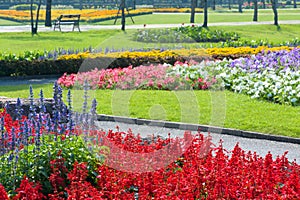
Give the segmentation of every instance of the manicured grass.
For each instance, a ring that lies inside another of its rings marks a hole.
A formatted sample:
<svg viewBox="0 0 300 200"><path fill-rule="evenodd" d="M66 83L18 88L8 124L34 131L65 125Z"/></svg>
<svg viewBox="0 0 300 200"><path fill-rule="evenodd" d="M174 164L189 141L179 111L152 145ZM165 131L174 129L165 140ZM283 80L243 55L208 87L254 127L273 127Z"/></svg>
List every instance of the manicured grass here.
<svg viewBox="0 0 300 200"><path fill-rule="evenodd" d="M0 19L0 26L10 26L15 25L13 26L18 25L22 25L22 23L12 21L3 19Z"/></svg>
<svg viewBox="0 0 300 200"><path fill-rule="evenodd" d="M137 16L133 17L135 24L173 24L190 23L190 13L185 13L175 14L177 13L167 14L160 13L158 14L145 15ZM225 22L249 22L253 21L253 10L244 10L244 13L233 12L235 13L229 12L224 13L209 11L208 16L208 23ZM300 9L293 9L289 10L279 10L278 12L279 20L300 20L300 16L299 15ZM273 12L269 8L265 10L259 10L258 15L258 21L273 21ZM203 13L196 13L195 18L195 23L203 23ZM102 21L94 24L107 25L111 25L115 22L113 20ZM128 16L126 20L127 25L133 24ZM116 24L121 24L121 20L119 18Z"/></svg>
<svg viewBox="0 0 300 200"><path fill-rule="evenodd" d="M286 41L293 39L297 37L299 38L300 27L300 23L296 25L280 25L280 29L279 29L275 26L271 25L267 25L247 26L226 26L210 27L211 30L220 29L222 29L226 31L232 31L236 32L240 35L242 39L255 40L263 39L267 40L271 42L278 43Z"/></svg>
<svg viewBox="0 0 300 200"><path fill-rule="evenodd" d="M300 137L300 129L299 125L300 117L300 107L295 107L275 104L263 101L257 101L245 95L237 94L227 91L215 93L208 91L194 91L190 92L184 91L175 92L169 91L141 90L133 91L100 90L90 92L89 96L98 100L98 113L120 116L126 116L150 119L158 119L170 121L206 124L222 126L224 122L224 127L274 134L296 137ZM28 86L0 86L0 96L28 98ZM46 97L52 97L52 85L33 85L36 98L40 89L43 89ZM74 107L77 111L81 109L82 97L82 91L73 91ZM225 115L221 114L225 107Z"/></svg>
<svg viewBox="0 0 300 200"><path fill-rule="evenodd" d="M102 30L100 31L76 32L40 32L38 35L32 36L30 32L20 33L0 33L0 47L1 51L16 52L22 52L25 50L52 50L60 48L69 49L69 48L74 49L80 49L87 48L90 46L97 47L101 47L102 42L116 34L121 31L117 30Z"/></svg>
<svg viewBox="0 0 300 200"><path fill-rule="evenodd" d="M0 33L0 46L1 52L5 51L17 53L27 50L51 50L60 48L69 49L81 49L90 47L103 49L107 47L119 49L140 48L158 48L165 47L163 48L186 47L198 47L205 44L199 43L188 44L184 43L145 43L132 41L132 34L139 30L128 30L125 32L118 30L101 30L97 31L92 31L77 33L79 32L67 32L63 33L57 32L42 32L37 36L32 37L30 33ZM240 33L241 39L254 40L267 39L275 43L279 43L299 37L300 25L281 25L279 30L276 26L270 25L257 25L255 26L226 26L210 27L211 30L220 29L228 31L234 31ZM209 47L211 44L206 43ZM215 46L215 43L210 46Z"/></svg>
<svg viewBox="0 0 300 200"><path fill-rule="evenodd" d="M259 40L264 39L277 44L286 41L299 37L300 28L300 24L298 25L281 25L279 30L276 26L270 25L266 25L244 26L213 26L208 28L214 30L219 30L221 29L227 31L233 31L239 33L241 39L248 40ZM124 48L137 48L148 47L146 48L155 47L168 47L172 48L177 47L187 47L187 48L203 46L203 45L210 46L210 45L215 47L216 43L208 44L210 43L194 43L190 44L184 43L174 43L170 44L166 43L145 43L132 41L132 34L137 30L127 30L125 34L121 32L103 42L103 46L112 47L119 49Z"/></svg>

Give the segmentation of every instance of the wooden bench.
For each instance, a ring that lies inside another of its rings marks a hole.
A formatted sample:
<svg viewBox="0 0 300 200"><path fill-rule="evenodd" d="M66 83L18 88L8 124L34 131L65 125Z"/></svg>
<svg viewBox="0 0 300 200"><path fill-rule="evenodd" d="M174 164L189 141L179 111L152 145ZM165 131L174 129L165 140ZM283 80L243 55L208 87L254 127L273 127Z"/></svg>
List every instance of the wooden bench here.
<svg viewBox="0 0 300 200"><path fill-rule="evenodd" d="M62 14L64 15L60 15L55 21L53 25L54 25L54 32L57 27L61 32L61 25L73 25L73 27L72 31L74 31L75 27L78 28L79 32L81 32L79 27L80 15L81 14Z"/></svg>

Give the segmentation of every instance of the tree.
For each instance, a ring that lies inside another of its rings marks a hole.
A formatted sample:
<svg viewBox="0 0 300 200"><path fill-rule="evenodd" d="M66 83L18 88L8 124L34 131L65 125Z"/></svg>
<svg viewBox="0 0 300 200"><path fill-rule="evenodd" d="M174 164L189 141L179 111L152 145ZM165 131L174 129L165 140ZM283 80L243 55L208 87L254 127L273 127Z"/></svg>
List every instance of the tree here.
<svg viewBox="0 0 300 200"><path fill-rule="evenodd" d="M231 9L231 0L228 0L228 7L230 11Z"/></svg>
<svg viewBox="0 0 300 200"><path fill-rule="evenodd" d="M208 9L207 0L203 0L204 6L204 21L202 27L207 27L208 25L207 26L208 20L208 10L207 12Z"/></svg>
<svg viewBox="0 0 300 200"><path fill-rule="evenodd" d="M212 0L212 10L216 10L216 0Z"/></svg>
<svg viewBox="0 0 300 200"><path fill-rule="evenodd" d="M278 18L277 5L277 0L271 0L272 8L274 15L274 25L279 26L278 22Z"/></svg>
<svg viewBox="0 0 300 200"><path fill-rule="evenodd" d="M52 0L46 0L46 12L45 25L46 27L50 27L52 26L51 21L51 10Z"/></svg>
<svg viewBox="0 0 300 200"><path fill-rule="evenodd" d="M238 10L241 14L243 12L242 9L243 0L238 0Z"/></svg>
<svg viewBox="0 0 300 200"><path fill-rule="evenodd" d="M266 4L265 0L262 0L263 8L264 9L266 9Z"/></svg>
<svg viewBox="0 0 300 200"><path fill-rule="evenodd" d="M126 24L125 19L125 0L121 0L121 6L120 4L121 8L121 14L122 12L121 17L121 26L122 24L121 30L125 31L125 22Z"/></svg>
<svg viewBox="0 0 300 200"><path fill-rule="evenodd" d="M258 0L254 0L254 10L253 21L258 21Z"/></svg>
<svg viewBox="0 0 300 200"><path fill-rule="evenodd" d="M31 0L30 4L30 8L31 24L31 31L32 35L33 35L37 34L38 26L39 17L39 13L41 5L41 0L39 0L38 5L36 12L36 19L34 24L33 9L33 2L34 4L33 0Z"/></svg>
<svg viewBox="0 0 300 200"><path fill-rule="evenodd" d="M195 21L195 9L197 6L197 0L191 0L191 12L190 23L194 23Z"/></svg>

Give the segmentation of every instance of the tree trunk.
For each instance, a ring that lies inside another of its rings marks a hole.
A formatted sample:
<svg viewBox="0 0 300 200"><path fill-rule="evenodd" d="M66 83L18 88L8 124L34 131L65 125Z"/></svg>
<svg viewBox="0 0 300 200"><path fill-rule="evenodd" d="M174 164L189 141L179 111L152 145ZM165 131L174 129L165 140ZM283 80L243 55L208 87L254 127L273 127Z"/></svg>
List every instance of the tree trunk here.
<svg viewBox="0 0 300 200"><path fill-rule="evenodd" d="M50 27L52 26L51 19L51 10L52 0L46 0L46 12L45 25L46 27Z"/></svg>
<svg viewBox="0 0 300 200"><path fill-rule="evenodd" d="M41 4L41 0L39 0L39 2L37 10L36 18L35 25L36 29L38 29L38 27L39 15Z"/></svg>
<svg viewBox="0 0 300 200"><path fill-rule="evenodd" d="M274 25L278 26L279 24L278 23L278 19L277 4L277 0L271 0L273 13L274 13Z"/></svg>
<svg viewBox="0 0 300 200"><path fill-rule="evenodd" d="M258 21L258 0L254 0L254 10L253 21Z"/></svg>
<svg viewBox="0 0 300 200"><path fill-rule="evenodd" d="M296 0L293 1L294 8L297 8L297 4Z"/></svg>
<svg viewBox="0 0 300 200"><path fill-rule="evenodd" d="M38 28L39 15L41 4L41 0L39 0L37 11L36 16L35 24L34 25L33 12L33 0L31 0L31 6L30 10L31 20L31 30L32 36L36 34L37 34Z"/></svg>
<svg viewBox="0 0 300 200"><path fill-rule="evenodd" d="M36 30L35 32L34 27L33 12L33 0L31 0L30 5L30 15L31 19L30 17L31 21L31 31L32 35L36 34Z"/></svg>
<svg viewBox="0 0 300 200"><path fill-rule="evenodd" d="M266 9L266 4L265 0L262 0L263 8L264 9Z"/></svg>
<svg viewBox="0 0 300 200"><path fill-rule="evenodd" d="M197 4L197 0L191 0L191 10L190 23L194 23L195 21L195 9L197 5L195 4Z"/></svg>
<svg viewBox="0 0 300 200"><path fill-rule="evenodd" d="M121 30L125 31L125 22L126 24L125 19L125 0L122 0L121 5L121 13L122 11L121 18L121 23L122 25Z"/></svg>
<svg viewBox="0 0 300 200"><path fill-rule="evenodd" d="M136 0L133 0L133 10L136 10Z"/></svg>
<svg viewBox="0 0 300 200"><path fill-rule="evenodd" d="M207 23L208 25L208 11L206 10L208 10L207 6L208 8L207 4L207 0L203 0L204 4L204 22L202 26L203 27L208 27Z"/></svg>
<svg viewBox="0 0 300 200"><path fill-rule="evenodd" d="M216 0L212 0L212 10L216 10Z"/></svg>
<svg viewBox="0 0 300 200"><path fill-rule="evenodd" d="M241 14L243 12L242 9L243 0L238 0L238 10Z"/></svg>

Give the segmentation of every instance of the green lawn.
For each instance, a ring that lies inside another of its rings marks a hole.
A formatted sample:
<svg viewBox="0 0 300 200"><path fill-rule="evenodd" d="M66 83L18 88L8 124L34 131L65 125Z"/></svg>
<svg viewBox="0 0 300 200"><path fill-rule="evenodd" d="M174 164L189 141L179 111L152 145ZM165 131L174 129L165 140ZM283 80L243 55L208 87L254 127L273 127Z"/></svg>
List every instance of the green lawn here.
<svg viewBox="0 0 300 200"><path fill-rule="evenodd" d="M174 14L164 14L160 13L158 14L147 15L137 16L133 17L135 24L173 24L190 23L190 13ZM232 12L221 12L209 11L208 16L208 23L225 22L251 22L253 19L253 10L244 10L244 13ZM278 10L279 20L300 20L300 9L291 9L289 10ZM258 21L273 21L273 12L269 8L265 10L259 10L258 15ZM195 23L203 23L203 13L197 13L195 16ZM111 25L115 22L113 20L102 21L94 24L107 25ZM130 18L126 18L126 24L133 24ZM118 19L117 24L121 23L121 19Z"/></svg>
<svg viewBox="0 0 300 200"><path fill-rule="evenodd" d="M102 43L107 39L111 37L120 32L119 30L100 30L102 31L77 32L40 32L39 34L32 37L31 32L21 33L0 33L0 47L1 51L16 52L22 52L25 50L52 50L60 48L69 49L69 48L74 49L80 49L87 48L90 46L96 47L97 45L101 47L101 43Z"/></svg>
<svg viewBox="0 0 300 200"><path fill-rule="evenodd" d="M300 28L300 24L298 25L281 25L279 31L276 26L270 25L245 26L218 26L209 27L211 30L222 29L226 31L233 31L238 32L242 39L249 40L255 40L266 39L270 41L270 42L279 43L293 39L299 36ZM174 43L170 44L166 43L145 43L132 41L132 34L137 30L127 30L126 33L121 32L106 40L101 45L109 47L113 47L118 49L125 48L138 48L145 47L149 48L158 47L168 47L172 48L177 47L197 47L205 45L209 46L211 44L197 43L190 44L184 43ZM212 45L213 46L217 45L214 42Z"/></svg>
<svg viewBox="0 0 300 200"><path fill-rule="evenodd" d="M135 24L173 24L189 23L190 19L190 13L182 13L180 14L157 14L137 16L133 17ZM227 10L229 9L216 10L216 11L209 10L208 15L208 19L209 23L220 22L241 22L252 21L253 15L253 10L245 9L244 8L243 13L238 13L237 9ZM295 9L278 9L279 20L300 20L300 8ZM270 9L259 9L258 14L258 21L273 21L273 11ZM22 25L16 22L2 19L0 19L0 25ZM203 13L197 13L195 19L195 23L203 23ZM94 23L93 24L107 25L111 25L114 23L114 19L112 20L107 20L102 22ZM130 18L126 18L127 24L132 24ZM121 23L121 19L118 19L117 24ZM85 22L81 22L81 24L86 24ZM29 22L26 23L29 24Z"/></svg>
<svg viewBox="0 0 300 200"><path fill-rule="evenodd" d="M67 48L80 49L87 48L91 46L94 48L106 48L106 47L119 49L123 48L127 49L132 48L154 48L167 47L171 48L178 47L198 47L203 44L199 43L189 44L171 43L173 44L163 43L146 43L131 41L132 35L136 30L128 30L125 32L118 30L101 30L97 31L92 31L77 33L79 32L40 32L38 36L32 37L30 33L0 33L0 48L2 53L4 51L17 53L26 50L51 50L61 48L69 49ZM228 31L235 31L239 33L242 39L254 40L265 39L277 43L287 41L299 36L300 29L300 25L281 25L279 31L276 26L270 25L258 25L256 26L226 26L210 27L210 29L222 29ZM216 44L212 44L213 47Z"/></svg>
<svg viewBox="0 0 300 200"><path fill-rule="evenodd" d="M296 137L300 137L300 129L299 125L300 117L300 107L295 107L275 104L263 101L257 101L245 95L236 94L228 91L215 93L208 91L194 91L190 92L184 91L175 92L171 91L142 90L130 91L103 90L91 91L88 96L97 98L98 104L98 113L120 116L126 116L150 119L157 119L180 122L196 123L220 126L224 125L224 127L282 135ZM0 86L0 96L28 98L28 86ZM43 89L46 97L51 97L52 91L51 85L34 85L35 96L38 96L39 89ZM82 101L82 91L73 91L74 106L76 110L80 110Z"/></svg>
<svg viewBox="0 0 300 200"><path fill-rule="evenodd" d="M13 26L18 25L24 25L21 23L12 21L3 19L0 19L0 26L10 26L15 25Z"/></svg>

